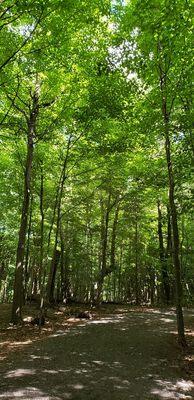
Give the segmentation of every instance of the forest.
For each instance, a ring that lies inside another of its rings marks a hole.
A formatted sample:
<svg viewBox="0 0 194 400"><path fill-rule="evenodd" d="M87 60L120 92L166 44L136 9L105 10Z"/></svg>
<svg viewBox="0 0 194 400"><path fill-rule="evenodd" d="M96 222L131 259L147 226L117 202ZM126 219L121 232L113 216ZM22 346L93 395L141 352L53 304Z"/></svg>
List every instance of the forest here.
<svg viewBox="0 0 194 400"><path fill-rule="evenodd" d="M42 314L45 307L75 303L97 306L101 304L127 304L132 306L175 307L179 343L186 348L183 308L194 306L194 224L193 211L194 189L193 179L194 165L193 59L193 1L188 0L1 0L0 5L0 241L0 302L13 304L9 319L15 326L23 320L23 307L28 302L38 302Z"/></svg>

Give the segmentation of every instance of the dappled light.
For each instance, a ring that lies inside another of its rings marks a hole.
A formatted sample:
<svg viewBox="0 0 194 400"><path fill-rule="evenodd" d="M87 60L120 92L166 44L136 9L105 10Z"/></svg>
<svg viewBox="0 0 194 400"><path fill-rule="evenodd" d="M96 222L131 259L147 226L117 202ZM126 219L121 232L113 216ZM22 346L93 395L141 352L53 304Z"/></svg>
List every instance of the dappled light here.
<svg viewBox="0 0 194 400"><path fill-rule="evenodd" d="M193 395L194 394L190 393L194 388L194 384L192 381L188 381L181 379L183 380L178 380L174 383L168 380L156 380L155 382L159 388L155 388L151 390L151 393L158 396L161 399L169 399L171 400L176 399L180 399L185 400L183 399L188 399L192 400L193 399Z"/></svg>
<svg viewBox="0 0 194 400"><path fill-rule="evenodd" d="M18 370L11 371L4 375L6 376L3 377L8 378L15 378L24 376L29 375L33 375L37 372L35 370L31 369L16 369Z"/></svg>
<svg viewBox="0 0 194 400"><path fill-rule="evenodd" d="M48 356L46 356L42 355L44 356L32 355L34 354L30 355L30 358L33 360L37 359L42 360L49 360L52 358Z"/></svg>
<svg viewBox="0 0 194 400"><path fill-rule="evenodd" d="M11 400L15 398L41 400L55 400L72 399L89 400L92 392L100 397L100 393L106 393L106 400L130 399L141 400L149 398L149 400L176 399L192 399L194 395L194 386L192 381L183 376L177 358L178 349L174 340L174 336L170 333L172 325L176 323L173 313L156 310L157 312L148 311L140 313L136 311L122 312L120 308L118 313L101 316L85 321L78 321L69 326L57 330L37 343L30 343L22 355L18 354L11 364L8 364L1 368L2 384L0 388L0 399Z"/></svg>
<svg viewBox="0 0 194 400"><path fill-rule="evenodd" d="M120 320L124 318L124 316L123 316L117 315L119 316L115 316L103 318L99 320L95 320L87 322L90 324L105 324L114 323L116 323L114 324L119 323Z"/></svg>
<svg viewBox="0 0 194 400"><path fill-rule="evenodd" d="M14 399L29 400L54 400L61 400L61 398L57 397L51 397L46 394L42 391L34 387L26 387L26 388L10 391L7 392L3 394L0 394L0 399L10 400ZM64 393L63 395L63 399L71 399L71 395L67 393Z"/></svg>
<svg viewBox="0 0 194 400"><path fill-rule="evenodd" d="M163 317L164 318L159 319L163 322L168 323L172 323L175 322L171 319Z"/></svg>

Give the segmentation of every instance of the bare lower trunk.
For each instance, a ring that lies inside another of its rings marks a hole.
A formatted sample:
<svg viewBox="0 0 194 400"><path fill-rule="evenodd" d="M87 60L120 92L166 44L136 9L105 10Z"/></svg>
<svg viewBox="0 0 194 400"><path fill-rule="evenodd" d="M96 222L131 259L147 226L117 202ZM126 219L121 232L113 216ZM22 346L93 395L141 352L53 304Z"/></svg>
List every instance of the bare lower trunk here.
<svg viewBox="0 0 194 400"><path fill-rule="evenodd" d="M60 229L61 247L61 288L60 292L61 292L60 296L62 300L62 301L67 302L70 298L70 289L69 270L69 259L68 250L70 250L66 247L65 249L65 243L67 243L67 240L65 240L65 236L61 225Z"/></svg>
<svg viewBox="0 0 194 400"><path fill-rule="evenodd" d="M166 89L166 77L167 76L163 75L160 82L162 94L162 109L164 125L165 144L165 148L167 165L168 172L169 190L169 201L171 220L172 227L173 249L173 259L175 276L176 292L176 307L177 321L178 339L180 344L184 347L186 346L186 342L184 328L184 321L182 307L182 292L181 271L180 264L179 233L177 217L177 213L175 201L175 196L174 192L175 190L174 179L174 175L171 156L170 130L169 125L169 115L167 110Z"/></svg>
<svg viewBox="0 0 194 400"><path fill-rule="evenodd" d="M168 275L168 267L167 258L165 253L163 237L162 222L162 218L161 205L159 199L158 201L158 229L159 249L161 267L162 285L162 301L167 304L169 304L170 296L169 276Z"/></svg>
<svg viewBox="0 0 194 400"><path fill-rule="evenodd" d="M170 129L170 118L173 107L174 100L171 96L168 86L168 71L166 59L165 54L165 48L164 50L163 45L159 40L158 44L158 48L159 64L158 62L159 79L161 95L161 105L163 121L164 130L165 148L167 167L168 175L169 197L169 201L170 213L172 229L173 253L173 260L175 277L176 293L176 307L177 321L178 339L180 344L184 347L186 346L186 342L184 328L184 323L182 307L182 293L181 270L180 264L179 233L177 215L177 211L175 201L175 192L174 175L171 152Z"/></svg>
<svg viewBox="0 0 194 400"><path fill-rule="evenodd" d="M49 302L53 302L54 300L53 296L54 292L55 278L56 274L56 270L58 263L59 259L58 258L58 252L57 248L58 240L60 232L61 218L61 204L63 193L64 186L66 178L66 171L68 159L70 148L71 139L71 135L70 135L68 140L66 154L64 160L63 167L61 173L61 177L59 186L57 190L56 202L55 205L57 213L56 220L56 225L55 242L54 246L53 255L50 267L49 278L47 286L47 299ZM54 219L53 222L54 224Z"/></svg>
<svg viewBox="0 0 194 400"><path fill-rule="evenodd" d="M44 182L43 169L41 165L41 178L40 197L40 214L41 218L40 229L40 253L39 272L39 285L41 293L41 295L43 291L42 284L43 272L43 267L44 249L43 245L44 243L44 207L43 203L44 199Z"/></svg>
<svg viewBox="0 0 194 400"><path fill-rule="evenodd" d="M112 232L111 242L110 261L110 268L113 272L114 271L116 266L115 263L115 255L116 241L117 229L119 213L119 208L120 204L119 202L117 206L116 206L114 218Z"/></svg>
<svg viewBox="0 0 194 400"><path fill-rule="evenodd" d="M25 302L27 295L27 290L29 278L29 262L30 256L29 258L30 252L30 237L31 233L32 219L32 209L33 199L31 195L30 205L29 218L28 230L27 237L26 253L25 262L24 280L25 284L24 291L24 302Z"/></svg>
<svg viewBox="0 0 194 400"><path fill-rule="evenodd" d="M39 108L38 103L38 93L37 89L36 89L32 98L32 109L30 113L29 119L27 119L28 128L27 153L25 169L24 186L24 191L22 209L21 220L19 232L18 247L17 245L16 264L14 286L13 302L12 309L12 315L11 319L14 324L16 324L22 320L22 308L24 295L23 290L23 266L24 260L27 229L29 209L31 181L32 167L34 148L34 141L36 122L37 117Z"/></svg>
<svg viewBox="0 0 194 400"><path fill-rule="evenodd" d="M140 303L140 293L139 276L139 263L138 246L138 222L137 209L136 211L135 229L135 299L136 305L139 305Z"/></svg>
<svg viewBox="0 0 194 400"><path fill-rule="evenodd" d="M23 266L25 251L25 247L27 228L30 197L30 190L31 174L33 155L33 140L28 140L28 146L26 163L25 172L24 193L22 211L20 228L19 233L19 237L17 249L16 264L15 276L14 285L14 290L12 310L12 317L11 319L14 324L21 322L22 318L22 309L24 293L23 292Z"/></svg>
<svg viewBox="0 0 194 400"><path fill-rule="evenodd" d="M98 304L101 302L102 298L102 292L104 279L106 275L107 254L108 234L109 219L110 209L110 204L111 194L109 193L107 201L106 210L104 211L103 203L100 205L102 205L101 210L102 213L101 218L101 245L100 264L99 268L100 270L97 285L97 290L96 303Z"/></svg>
<svg viewBox="0 0 194 400"><path fill-rule="evenodd" d="M54 298L55 280L57 269L58 264L60 259L61 252L58 250L57 250L56 246L55 246L51 263L51 265L48 282L47 289L47 298L50 304L54 303L55 299Z"/></svg>
<svg viewBox="0 0 194 400"><path fill-rule="evenodd" d="M170 141L167 129L166 132L165 145L168 169L169 181L169 200L171 215L172 224L173 242L173 257L175 274L176 290L176 304L177 322L178 336L180 344L185 347L186 346L186 342L184 328L184 323L182 307L182 290L181 273L179 253L179 236L176 207L174 199L174 180L171 160Z"/></svg>

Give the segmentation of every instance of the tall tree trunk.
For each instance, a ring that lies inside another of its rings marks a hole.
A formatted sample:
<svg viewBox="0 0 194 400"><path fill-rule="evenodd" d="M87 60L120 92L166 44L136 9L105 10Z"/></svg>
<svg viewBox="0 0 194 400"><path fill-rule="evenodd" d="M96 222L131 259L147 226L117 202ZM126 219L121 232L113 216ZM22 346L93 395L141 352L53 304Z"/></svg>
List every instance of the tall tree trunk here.
<svg viewBox="0 0 194 400"><path fill-rule="evenodd" d="M25 301L27 294L27 289L29 277L29 264L30 246L30 237L31 233L32 219L32 210L33 198L31 195L30 203L29 220L28 228L27 239L26 253L25 262L24 280L25 284L24 291L24 301Z"/></svg>
<svg viewBox="0 0 194 400"><path fill-rule="evenodd" d="M115 253L116 243L117 227L118 223L119 211L120 203L118 203L115 209L115 213L114 218L112 230L111 244L110 257L110 267L111 271L114 271L115 269Z"/></svg>
<svg viewBox="0 0 194 400"><path fill-rule="evenodd" d="M170 288L169 284L168 267L167 258L165 252L164 244L163 239L162 222L162 218L161 205L159 199L157 204L158 210L158 230L159 248L159 252L161 265L162 285L162 300L164 303L169 304L170 298Z"/></svg>
<svg viewBox="0 0 194 400"><path fill-rule="evenodd" d="M139 259L138 244L139 240L138 235L138 212L136 209L135 227L135 299L136 305L139 305L140 303L140 293L139 276Z"/></svg>
<svg viewBox="0 0 194 400"><path fill-rule="evenodd" d="M184 111L187 117L188 124L186 124L186 127L189 133L189 140L192 153L192 165L194 161L194 139L193 120L192 111L193 109L192 100L190 102L190 99L192 99L192 91L190 93L190 98L182 99Z"/></svg>
<svg viewBox="0 0 194 400"><path fill-rule="evenodd" d="M86 273L86 292L85 301L88 303L90 300L90 293L92 281L91 272L91 256L90 256L92 245L91 222L91 209L88 201L86 204L86 219L85 238L85 248L87 256L86 261L85 259Z"/></svg>
<svg viewBox="0 0 194 400"><path fill-rule="evenodd" d="M22 318L23 293L23 267L25 251L26 236L27 230L28 219L30 198L31 178L32 172L32 166L34 150L34 141L36 121L38 114L38 92L39 91L35 90L32 100L32 108L28 122L27 154L26 160L24 182L24 191L22 209L21 220L19 232L19 236L17 249L14 288L13 300L11 321L15 324L21 322Z"/></svg>
<svg viewBox="0 0 194 400"><path fill-rule="evenodd" d="M103 287L104 279L106 275L107 255L108 232L109 221L110 207L111 194L109 193L106 206L106 210L104 212L103 205L102 203L101 212L102 212L101 219L101 245L100 264L99 268L100 270L97 285L97 292L96 303L98 304L101 302L102 298L102 291Z"/></svg>
<svg viewBox="0 0 194 400"><path fill-rule="evenodd" d="M171 213L172 222L173 242L173 256L175 273L176 283L176 302L177 324L179 340L180 344L185 347L186 346L186 342L184 328L184 323L182 307L182 292L181 271L180 266L179 243L179 234L177 218L177 212L175 203L174 198L174 180L171 161L170 139L168 134L166 134L165 143L167 162L168 166L169 182L169 201Z"/></svg>
<svg viewBox="0 0 194 400"><path fill-rule="evenodd" d="M49 277L47 285L47 300L51 303L53 303L54 299L53 297L54 291L55 280L57 264L56 259L59 261L57 256L58 252L57 247L60 230L61 218L61 204L66 176L66 172L68 159L69 155L71 140L71 135L70 135L68 140L66 153L62 169L61 176L60 185L58 190L58 195L56 199L57 200L56 207L57 214L56 219L56 225L55 240L53 252L53 256L51 262L50 268Z"/></svg>
<svg viewBox="0 0 194 400"><path fill-rule="evenodd" d="M169 206L168 204L167 209L167 244L165 254L166 260L169 257L173 258L172 257L172 233L171 222L171 218Z"/></svg>
<svg viewBox="0 0 194 400"><path fill-rule="evenodd" d="M51 223L48 236L47 251L47 256L48 258L50 248L51 236L55 220L57 210L59 199L59 194L61 186L63 171L63 169L62 168L61 175L59 181L59 183L57 187L55 198L54 206L53 211Z"/></svg>
<svg viewBox="0 0 194 400"><path fill-rule="evenodd" d="M120 204L118 203L115 210L115 214L113 223L112 232L111 242L110 259L110 268L114 275L113 276L113 301L116 301L116 278L117 280L116 269L115 257L116 239L117 229L119 212Z"/></svg>
<svg viewBox="0 0 194 400"><path fill-rule="evenodd" d="M43 290L42 285L43 272L43 267L44 249L44 203L43 205L44 197L44 182L43 167L41 164L40 188L40 214L41 218L40 229L40 252L39 271L39 282L40 292L42 293Z"/></svg>
<svg viewBox="0 0 194 400"><path fill-rule="evenodd" d="M179 233L177 217L177 213L175 201L175 194L174 173L173 169L171 153L170 130L169 122L170 116L168 112L167 105L167 97L166 82L167 78L165 73L160 68L160 85L162 97L162 112L164 124L165 147L167 166L168 173L169 191L169 202L171 218L172 227L173 247L173 258L175 275L176 289L176 307L177 321L178 339L180 344L184 347L187 345L186 342L184 328L184 321L182 307L182 288L181 275L179 247Z"/></svg>
<svg viewBox="0 0 194 400"><path fill-rule="evenodd" d="M122 282L121 280L122 276L121 271L122 271L123 255L123 242L122 240L120 247L119 261L118 276L118 301L121 301L122 299L122 292L121 290L122 286Z"/></svg>
<svg viewBox="0 0 194 400"><path fill-rule="evenodd" d="M57 269L58 264L60 259L61 252L58 250L56 244L54 247L54 251L52 259L51 264L48 281L47 290L47 299L51 305L55 300L54 298L55 280Z"/></svg>
<svg viewBox="0 0 194 400"><path fill-rule="evenodd" d="M68 255L69 250L66 245L66 249L65 247L65 241L67 244L67 240L65 240L65 235L62 226L60 226L60 231L61 251L61 294L62 302L63 300L66 304L70 298L70 289L69 270L69 253Z"/></svg>

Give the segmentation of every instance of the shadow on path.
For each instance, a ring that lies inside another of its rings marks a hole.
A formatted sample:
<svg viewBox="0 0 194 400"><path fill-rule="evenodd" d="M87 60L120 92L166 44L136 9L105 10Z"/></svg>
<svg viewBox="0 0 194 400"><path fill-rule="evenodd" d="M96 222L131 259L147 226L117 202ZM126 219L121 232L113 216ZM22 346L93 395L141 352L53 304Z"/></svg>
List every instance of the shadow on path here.
<svg viewBox="0 0 194 400"><path fill-rule="evenodd" d="M31 345L22 352L12 355L1 367L0 399L10 400L14 399L31 400L60 400L64 399L83 400L95 400L99 399L112 400L127 400L134 399L138 400L185 399L194 399L194 384L185 378L178 362L178 348L176 347L173 333L177 327L173 312L162 313L157 311L148 313L133 313L119 314L81 323L65 331L59 331L38 343Z"/></svg>

